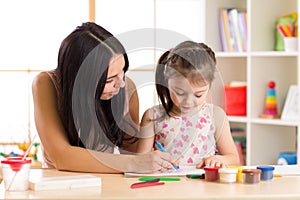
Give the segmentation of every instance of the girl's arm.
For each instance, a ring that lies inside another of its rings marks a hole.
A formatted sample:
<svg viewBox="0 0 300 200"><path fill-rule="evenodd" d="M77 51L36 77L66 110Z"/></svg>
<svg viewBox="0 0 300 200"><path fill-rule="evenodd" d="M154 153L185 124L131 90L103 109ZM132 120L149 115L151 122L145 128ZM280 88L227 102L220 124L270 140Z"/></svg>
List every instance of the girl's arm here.
<svg viewBox="0 0 300 200"><path fill-rule="evenodd" d="M167 161L169 168L172 168L171 159L170 155L157 151L148 154L134 155L116 155L88 150L84 148L72 146L69 143L63 126L60 118L57 106L57 96L56 91L51 79L48 74L44 72L38 75L33 82L32 88L34 104L34 111L36 127L43 147L56 169L61 170L85 172L112 173L120 173L124 171L141 172L149 173L158 171L162 169L161 163L166 163L162 161Z"/></svg>
<svg viewBox="0 0 300 200"><path fill-rule="evenodd" d="M140 126L140 130L138 143L137 150L138 153L144 153L151 152L153 147L154 141L154 134L155 136L154 129L154 124L151 116L153 116L153 112L152 109L149 109L145 111L142 118Z"/></svg>
<svg viewBox="0 0 300 200"><path fill-rule="evenodd" d="M230 125L227 117L223 110L220 107L214 106L214 114L216 126L216 141L220 155L216 155L206 158L196 166L199 168L206 166L210 166L214 167L215 166L220 167L228 165L239 165L240 163L238 153L231 134L230 129Z"/></svg>

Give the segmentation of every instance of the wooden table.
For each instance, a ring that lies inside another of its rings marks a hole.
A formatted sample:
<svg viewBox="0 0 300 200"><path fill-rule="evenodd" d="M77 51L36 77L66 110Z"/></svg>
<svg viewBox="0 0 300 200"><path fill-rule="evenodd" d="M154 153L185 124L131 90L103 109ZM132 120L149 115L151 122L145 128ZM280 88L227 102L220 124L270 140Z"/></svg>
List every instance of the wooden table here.
<svg viewBox="0 0 300 200"><path fill-rule="evenodd" d="M223 199L257 199L300 199L300 176L284 176L268 181L262 181L257 184L243 184L241 183L227 184L215 182L209 182L199 179L190 179L183 176L180 181L172 182L165 182L165 185L149 187L145 188L131 189L130 185L135 182L139 182L137 178L126 178L121 174L93 174L102 178L102 187L82 188L78 189L60 190L37 191L11 192L5 191L3 181L0 186L0 199L59 199L140 199ZM31 169L30 177L42 177L65 176L79 174L79 173L64 172L51 169Z"/></svg>

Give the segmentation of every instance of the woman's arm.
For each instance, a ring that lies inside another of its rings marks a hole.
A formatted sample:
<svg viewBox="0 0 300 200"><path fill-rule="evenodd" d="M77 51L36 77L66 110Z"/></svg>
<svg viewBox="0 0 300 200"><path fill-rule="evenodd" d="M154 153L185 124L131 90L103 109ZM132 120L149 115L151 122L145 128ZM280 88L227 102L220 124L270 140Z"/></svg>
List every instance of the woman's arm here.
<svg viewBox="0 0 300 200"><path fill-rule="evenodd" d="M139 137L137 148L137 152L140 153L144 153L151 152L153 147L154 141L154 134L155 136L154 129L154 125L151 116L153 116L153 112L152 109L149 109L144 112L144 113L141 121Z"/></svg>
<svg viewBox="0 0 300 200"><path fill-rule="evenodd" d="M206 158L196 166L199 168L206 166L212 166L212 167L216 166L237 165L241 164L240 163L238 153L231 134L230 129L230 125L227 117L223 110L220 107L214 106L214 114L216 126L216 141L220 155L216 155Z"/></svg>
<svg viewBox="0 0 300 200"><path fill-rule="evenodd" d="M56 169L61 170L85 172L112 173L120 173L124 171L151 173L149 172L156 172L162 169L161 164L163 161L167 161L169 168L172 168L171 159L169 154L162 153L158 151L147 154L135 155L117 155L93 151L78 147L71 146L68 141L65 131L58 113L57 102L57 96L55 88L51 79L48 74L44 72L39 74L35 79L32 86L34 105L35 122L38 133L44 149L56 168Z"/></svg>
<svg viewBox="0 0 300 200"><path fill-rule="evenodd" d="M129 90L128 90L129 108L129 113L133 122L138 126L140 121L139 116L139 99L136 86L132 80L128 77L126 77L126 83L128 86Z"/></svg>
<svg viewBox="0 0 300 200"><path fill-rule="evenodd" d="M67 135L64 128L62 123L58 112L57 101L57 95L56 90L52 81L49 75L45 72L40 74L34 79L33 83L32 88L34 104L34 113L36 126L40 139L47 154L54 165L58 170L80 171L89 172L97 172L116 173L117 171L113 169L109 168L98 161L84 148L74 147L70 145L66 136Z"/></svg>
<svg viewBox="0 0 300 200"><path fill-rule="evenodd" d="M133 81L128 77L126 77L126 93L128 101L128 112L127 117L133 128L130 128L132 133L131 134L127 134L123 137L128 138L133 138L131 137L138 133L139 129L139 121L140 123L139 116L139 99L136 87ZM126 151L133 152L138 152L136 151L137 147L137 139L133 139L135 138L127 140L126 140L123 142L124 148Z"/></svg>

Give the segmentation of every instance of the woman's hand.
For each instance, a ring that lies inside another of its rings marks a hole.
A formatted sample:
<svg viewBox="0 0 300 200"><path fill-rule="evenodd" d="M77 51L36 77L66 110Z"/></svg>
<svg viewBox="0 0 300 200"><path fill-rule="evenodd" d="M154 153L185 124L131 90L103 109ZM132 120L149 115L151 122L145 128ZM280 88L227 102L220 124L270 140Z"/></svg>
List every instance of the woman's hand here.
<svg viewBox="0 0 300 200"><path fill-rule="evenodd" d="M162 152L158 150L147 153L139 154L137 154L134 158L132 164L132 168L134 172L143 173L160 173L169 169L173 169L172 160L172 159L169 153Z"/></svg>
<svg viewBox="0 0 300 200"><path fill-rule="evenodd" d="M222 156L220 155L214 155L203 159L201 162L196 165L196 168L213 167L222 167L226 166L226 163L222 160L224 160Z"/></svg>

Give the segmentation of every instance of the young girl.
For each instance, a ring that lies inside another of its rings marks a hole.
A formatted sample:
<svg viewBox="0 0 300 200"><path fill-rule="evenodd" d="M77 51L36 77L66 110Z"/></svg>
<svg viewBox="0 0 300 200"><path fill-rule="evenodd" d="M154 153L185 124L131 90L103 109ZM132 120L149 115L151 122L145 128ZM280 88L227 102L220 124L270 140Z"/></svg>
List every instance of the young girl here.
<svg viewBox="0 0 300 200"><path fill-rule="evenodd" d="M216 68L216 61L214 53L206 44L189 41L185 41L176 46L173 50L165 52L159 60L156 72L156 90L162 105L155 106L147 110L144 114L141 123L140 138L138 144L138 152L143 153L150 152L153 147L154 141L158 141L181 165L196 165L197 169L206 166L216 166L221 167L227 165L239 165L239 157L231 135L229 123L224 111L220 107L206 102L213 79ZM220 155L216 155L216 144Z"/></svg>

